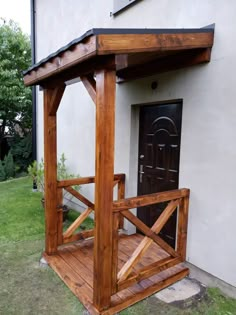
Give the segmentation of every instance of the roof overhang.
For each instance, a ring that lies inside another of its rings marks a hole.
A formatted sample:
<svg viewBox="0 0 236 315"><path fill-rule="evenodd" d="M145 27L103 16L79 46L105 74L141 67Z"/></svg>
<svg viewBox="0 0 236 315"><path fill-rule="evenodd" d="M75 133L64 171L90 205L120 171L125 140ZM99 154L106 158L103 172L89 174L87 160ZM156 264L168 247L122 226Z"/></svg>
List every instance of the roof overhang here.
<svg viewBox="0 0 236 315"><path fill-rule="evenodd" d="M214 35L214 24L205 28L193 29L92 29L33 66L24 73L24 82L26 86L37 85L44 85L50 82L65 82L84 75L92 73L98 68L109 65L110 56L116 56L113 58L113 66L116 71L118 81L123 81L130 80L159 73L210 61L211 49L213 45Z"/></svg>

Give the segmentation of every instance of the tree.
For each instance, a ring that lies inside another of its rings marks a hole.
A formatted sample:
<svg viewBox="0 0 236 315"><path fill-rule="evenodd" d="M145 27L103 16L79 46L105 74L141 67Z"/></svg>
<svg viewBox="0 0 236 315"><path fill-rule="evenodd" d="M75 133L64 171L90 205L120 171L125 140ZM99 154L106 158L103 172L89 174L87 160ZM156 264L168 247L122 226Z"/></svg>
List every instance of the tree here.
<svg viewBox="0 0 236 315"><path fill-rule="evenodd" d="M11 148L11 152L14 157L14 161L19 171L27 171L28 166L32 163L32 136L30 132L23 137L20 137L20 136L16 134L13 139L9 142L9 144Z"/></svg>
<svg viewBox="0 0 236 315"><path fill-rule="evenodd" d="M8 155L5 156L4 161L5 173L6 179L13 178L15 175L15 167L12 154L11 153L10 151L8 154Z"/></svg>
<svg viewBox="0 0 236 315"><path fill-rule="evenodd" d="M1 159L0 161L0 182L5 180L6 178L5 170L4 165L3 166Z"/></svg>
<svg viewBox="0 0 236 315"><path fill-rule="evenodd" d="M8 134L13 136L17 133L24 137L27 133L31 132L32 126L32 104L31 89L25 87L23 82L22 71L27 69L31 63L31 55L30 40L22 31L19 26L12 21L7 22L0 18L0 151L3 138Z"/></svg>

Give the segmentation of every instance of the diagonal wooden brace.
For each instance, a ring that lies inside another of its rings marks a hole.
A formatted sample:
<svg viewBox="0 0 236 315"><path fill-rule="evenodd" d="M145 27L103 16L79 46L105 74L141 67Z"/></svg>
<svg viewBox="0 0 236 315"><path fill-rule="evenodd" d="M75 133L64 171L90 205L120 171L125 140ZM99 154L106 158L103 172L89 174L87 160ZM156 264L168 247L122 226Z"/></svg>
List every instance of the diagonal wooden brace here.
<svg viewBox="0 0 236 315"><path fill-rule="evenodd" d="M142 232L147 236L152 239L155 243L164 249L170 255L174 257L178 257L179 256L176 251L161 238L155 233L146 225L138 218L131 212L127 210L123 211L120 213L133 224Z"/></svg>
<svg viewBox="0 0 236 315"><path fill-rule="evenodd" d="M87 90L87 91L95 104L96 106L96 82L93 76L94 75L87 75L85 76L81 76L80 78L82 82Z"/></svg>
<svg viewBox="0 0 236 315"><path fill-rule="evenodd" d="M63 238L67 238L71 236L74 232L84 221L89 215L92 211L92 209L91 208L87 208L78 218L74 221L64 233L63 236Z"/></svg>
<svg viewBox="0 0 236 315"><path fill-rule="evenodd" d="M62 84L51 90L50 105L49 114L50 116L54 116L56 113L60 104L60 102L63 96L66 86L65 84Z"/></svg>
<svg viewBox="0 0 236 315"><path fill-rule="evenodd" d="M147 236L146 235L134 252L129 260L127 261L118 274L118 282L119 282L126 279L130 273L135 264L137 263L147 250L154 240ZM153 226L152 225L151 231L157 234L158 234L166 223L169 218L175 210L178 205L179 205L180 201L179 198L178 200L174 200L169 203L158 219Z"/></svg>
<svg viewBox="0 0 236 315"><path fill-rule="evenodd" d="M71 187L65 187L64 189L67 191L76 198L80 200L83 203L93 210L94 210L94 204L81 194L77 191Z"/></svg>

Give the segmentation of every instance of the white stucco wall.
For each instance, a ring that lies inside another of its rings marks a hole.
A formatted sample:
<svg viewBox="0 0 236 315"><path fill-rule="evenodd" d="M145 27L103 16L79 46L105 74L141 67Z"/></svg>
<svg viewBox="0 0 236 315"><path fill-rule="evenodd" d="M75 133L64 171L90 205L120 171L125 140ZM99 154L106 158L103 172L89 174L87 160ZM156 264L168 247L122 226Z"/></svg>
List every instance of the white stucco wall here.
<svg viewBox="0 0 236 315"><path fill-rule="evenodd" d="M235 243L236 239L235 226L236 217L235 196L236 161L236 145L235 141L236 127L235 84L234 76L236 68L235 21L236 1L228 0L223 3L219 0L200 0L196 1L182 0L171 1L163 0L143 0L114 18L110 16L113 6L112 1L98 0L79 1L75 0L37 0L36 5L37 27L37 60L39 60L89 29L95 27L180 28L202 27L216 22L215 42L210 63L123 84L117 86L116 137L116 150L115 171L127 173L127 196L135 196L137 189L137 137L138 124L137 117L138 109L133 104L175 99L183 99L183 108L180 169L180 187L189 187L191 191L187 252L188 261L236 287L236 274L235 270L236 248ZM82 84L78 83L68 87L58 113L58 151L66 154L69 166L75 173L79 172L81 176L94 175L95 108ZM38 159L43 155L42 92L38 92ZM82 191L92 199L93 190L86 187ZM150 84L154 80L158 80L158 89L153 91Z"/></svg>

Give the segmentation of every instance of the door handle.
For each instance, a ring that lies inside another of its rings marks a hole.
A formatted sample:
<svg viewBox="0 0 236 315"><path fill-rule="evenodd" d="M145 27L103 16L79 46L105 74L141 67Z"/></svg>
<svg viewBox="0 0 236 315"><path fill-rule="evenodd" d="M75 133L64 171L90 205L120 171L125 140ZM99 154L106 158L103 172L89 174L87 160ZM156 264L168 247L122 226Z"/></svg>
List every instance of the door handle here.
<svg viewBox="0 0 236 315"><path fill-rule="evenodd" d="M139 176L139 180L141 184L142 182L142 177L144 173L143 169L143 165L140 165Z"/></svg>

